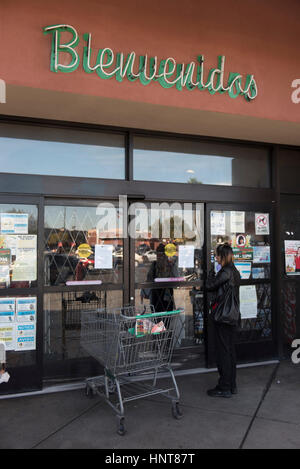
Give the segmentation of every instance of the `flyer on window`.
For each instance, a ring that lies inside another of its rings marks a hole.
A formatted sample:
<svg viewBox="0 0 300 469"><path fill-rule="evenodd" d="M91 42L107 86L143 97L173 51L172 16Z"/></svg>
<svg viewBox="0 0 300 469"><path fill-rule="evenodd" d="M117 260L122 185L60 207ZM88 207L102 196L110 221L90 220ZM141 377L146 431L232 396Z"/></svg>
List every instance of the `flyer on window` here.
<svg viewBox="0 0 300 469"><path fill-rule="evenodd" d="M17 237L16 252L16 259L13 266L12 281L35 281L37 277L37 235L20 235Z"/></svg>
<svg viewBox="0 0 300 469"><path fill-rule="evenodd" d="M15 326L14 324L4 323L0 323L0 342L4 342L6 351L10 351L15 349Z"/></svg>
<svg viewBox="0 0 300 469"><path fill-rule="evenodd" d="M256 286L254 285L242 285L244 286L240 286L240 305L241 319L247 319L256 318L257 316L258 311L257 306L257 297Z"/></svg>
<svg viewBox="0 0 300 469"><path fill-rule="evenodd" d="M15 299L13 298L1 298L0 301L0 322L10 323L14 322L15 318Z"/></svg>
<svg viewBox="0 0 300 469"><path fill-rule="evenodd" d="M245 212L241 211L231 211L230 213L231 229L231 233L244 233L245 231Z"/></svg>
<svg viewBox="0 0 300 469"><path fill-rule="evenodd" d="M194 257L195 247L192 245L180 245L179 248L178 263L178 267L181 268L194 268Z"/></svg>
<svg viewBox="0 0 300 469"><path fill-rule="evenodd" d="M112 269L113 267L113 245L102 245L96 244L95 247L95 261L94 265L95 269Z"/></svg>
<svg viewBox="0 0 300 469"><path fill-rule="evenodd" d="M0 218L1 222L1 233L4 234L27 234L28 232L28 214L10 213L2 213Z"/></svg>
<svg viewBox="0 0 300 469"><path fill-rule="evenodd" d="M36 321L37 311L37 298L35 297L25 297L23 298L16 298L16 317L18 322L32 322Z"/></svg>
<svg viewBox="0 0 300 469"><path fill-rule="evenodd" d="M30 323L18 323L15 327L15 351L27 351L36 349L36 323L28 324Z"/></svg>
<svg viewBox="0 0 300 469"><path fill-rule="evenodd" d="M284 241L285 253L285 270L287 275L300 275L300 240L286 240Z"/></svg>
<svg viewBox="0 0 300 469"><path fill-rule="evenodd" d="M212 211L211 214L211 234L212 236L217 235L225 235L226 233L226 213L224 212Z"/></svg>
<svg viewBox="0 0 300 469"><path fill-rule="evenodd" d="M270 246L254 246L253 249L253 261L255 264L264 263L270 263Z"/></svg>

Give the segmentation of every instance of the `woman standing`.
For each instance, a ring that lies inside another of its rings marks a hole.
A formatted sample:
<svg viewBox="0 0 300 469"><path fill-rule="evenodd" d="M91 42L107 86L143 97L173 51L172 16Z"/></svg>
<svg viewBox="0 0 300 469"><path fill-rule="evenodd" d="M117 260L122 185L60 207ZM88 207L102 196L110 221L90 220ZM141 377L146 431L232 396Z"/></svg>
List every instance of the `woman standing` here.
<svg viewBox="0 0 300 469"><path fill-rule="evenodd" d="M214 272L211 272L207 281L206 286L207 291L214 292L214 300L212 303L211 317L214 323L215 335L215 344L217 365L220 377L218 384L215 388L207 391L207 394L212 397L225 397L230 398L232 395L237 393L236 380L236 365L235 336L237 327L240 321L239 296L240 275L233 262L233 252L231 246L227 243L217 246L216 255L217 261L221 268L216 276Z"/></svg>

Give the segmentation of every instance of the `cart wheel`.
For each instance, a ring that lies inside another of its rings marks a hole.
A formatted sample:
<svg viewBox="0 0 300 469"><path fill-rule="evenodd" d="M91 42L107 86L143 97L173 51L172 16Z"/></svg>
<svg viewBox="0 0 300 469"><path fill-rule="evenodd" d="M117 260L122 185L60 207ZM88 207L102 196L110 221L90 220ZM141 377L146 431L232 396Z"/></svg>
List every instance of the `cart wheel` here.
<svg viewBox="0 0 300 469"><path fill-rule="evenodd" d="M172 405L172 414L175 419L179 420L183 417L183 413L181 411L179 407L179 403L177 402L173 402Z"/></svg>
<svg viewBox="0 0 300 469"><path fill-rule="evenodd" d="M125 426L124 423L124 417L119 420L119 427L117 431L117 432L120 436L124 436L126 432Z"/></svg>

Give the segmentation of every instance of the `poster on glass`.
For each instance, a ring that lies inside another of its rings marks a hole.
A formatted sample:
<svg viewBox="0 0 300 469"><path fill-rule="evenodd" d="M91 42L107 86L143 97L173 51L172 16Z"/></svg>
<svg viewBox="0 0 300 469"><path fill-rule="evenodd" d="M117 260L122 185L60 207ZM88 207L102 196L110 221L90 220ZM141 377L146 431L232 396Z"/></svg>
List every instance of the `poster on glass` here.
<svg viewBox="0 0 300 469"><path fill-rule="evenodd" d="M285 270L287 275L300 275L300 240L285 240L284 244L285 250Z"/></svg>

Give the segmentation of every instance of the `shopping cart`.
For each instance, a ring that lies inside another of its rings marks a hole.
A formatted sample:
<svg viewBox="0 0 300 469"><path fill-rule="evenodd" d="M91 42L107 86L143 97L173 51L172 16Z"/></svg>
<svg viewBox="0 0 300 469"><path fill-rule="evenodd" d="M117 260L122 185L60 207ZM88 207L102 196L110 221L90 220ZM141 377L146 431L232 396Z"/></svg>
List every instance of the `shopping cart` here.
<svg viewBox="0 0 300 469"><path fill-rule="evenodd" d="M170 365L173 350L181 331L182 325L181 316L184 310L180 309L173 311L155 313L153 307L140 309L132 307L115 310L100 309L93 312L86 312L82 315L81 332L81 347L104 366L104 375L86 379L86 395L102 395L115 412L118 420L118 433L124 436L125 430L124 404L127 402L160 394L172 400L172 413L174 418L179 419L182 415L179 406L180 395L174 374ZM158 373L164 371L168 372L167 376L171 377L172 383L165 387L157 386ZM151 380L152 384L144 382Z"/></svg>
<svg viewBox="0 0 300 469"><path fill-rule="evenodd" d="M69 348L72 341L77 342L79 338L79 332L81 328L81 316L87 311L93 311L98 308L102 308L106 306L106 292L99 291L93 292L87 291L83 293L73 292L67 292L62 295L62 343L63 359L69 358L68 357ZM72 350L78 350L78 346L73 345Z"/></svg>

